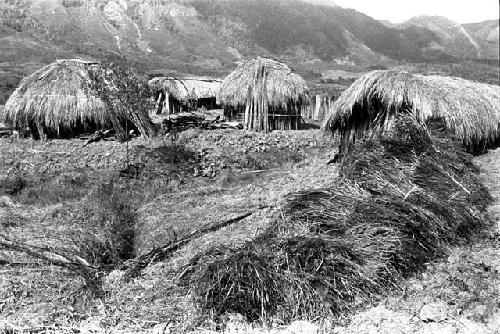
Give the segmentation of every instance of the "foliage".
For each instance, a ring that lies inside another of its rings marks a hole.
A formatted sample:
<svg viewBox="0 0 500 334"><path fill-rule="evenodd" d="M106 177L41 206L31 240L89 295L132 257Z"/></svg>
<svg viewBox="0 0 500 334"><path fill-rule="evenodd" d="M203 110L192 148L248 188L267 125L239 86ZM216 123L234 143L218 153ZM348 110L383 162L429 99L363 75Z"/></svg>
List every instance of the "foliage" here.
<svg viewBox="0 0 500 334"><path fill-rule="evenodd" d="M9 28L19 32L23 31L27 27L32 27L34 23L32 19L29 14L29 3L25 0L2 0L0 3L0 26L3 25Z"/></svg>
<svg viewBox="0 0 500 334"><path fill-rule="evenodd" d="M455 61L456 62L436 63L418 63L412 65L413 69L409 68L412 71L425 74L432 74L439 73L446 76L459 77L469 80L471 80L489 84L500 85L500 70L498 62L497 60L495 64L484 63L477 61L463 61L459 62Z"/></svg>
<svg viewBox="0 0 500 334"><path fill-rule="evenodd" d="M152 94L146 80L142 77L137 72L123 56L109 56L101 60L101 65L104 71L94 72L94 79L95 87L102 97L110 107L118 111L126 111L130 116L131 123L127 124L129 130L135 128L137 123L150 123L148 131L154 130L149 119L143 121L140 115L148 115L149 111L154 108L154 102L150 98Z"/></svg>
<svg viewBox="0 0 500 334"><path fill-rule="evenodd" d="M347 55L348 42L344 34L345 28L352 33L371 49L397 59L416 59L420 58L420 53L411 42L403 39L397 31L386 27L377 21L354 10L328 6L317 6L296 0L289 1L279 0L266 1L262 0L240 0L232 1L229 7L225 1L217 0L191 0L187 2L194 6L203 16L215 30L220 32L221 22L225 17L238 27L243 26L247 31L243 31L244 36L258 45L273 53L284 54L293 46L303 46L314 51L315 55L323 60L330 60L335 57ZM232 45L237 45L239 41L234 41ZM232 33L234 28L228 32Z"/></svg>

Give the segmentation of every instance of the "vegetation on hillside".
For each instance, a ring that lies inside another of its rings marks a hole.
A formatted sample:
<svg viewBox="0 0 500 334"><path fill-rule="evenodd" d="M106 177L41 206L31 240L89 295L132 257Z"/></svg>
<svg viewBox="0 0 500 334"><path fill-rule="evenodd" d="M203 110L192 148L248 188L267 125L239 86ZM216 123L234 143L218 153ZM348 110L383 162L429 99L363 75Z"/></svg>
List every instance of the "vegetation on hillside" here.
<svg viewBox="0 0 500 334"><path fill-rule="evenodd" d="M269 1L257 0L246 1L242 0L232 1L230 7L226 1L214 0L189 0L189 4L193 5L211 25L228 43L236 44L240 41L232 39L236 36L219 28L218 24L222 18L232 21L234 25L245 27L244 35L247 39L255 41L260 46L273 53L281 54L292 50L291 46L300 46L311 49L315 56L324 60L331 60L332 58L346 55L348 44L344 33L346 29L352 33L366 45L375 51L397 59L417 59L421 58L419 51L409 42L401 38L397 32L384 26L375 20L354 10L327 6L317 6L296 0L292 1L274 0Z"/></svg>

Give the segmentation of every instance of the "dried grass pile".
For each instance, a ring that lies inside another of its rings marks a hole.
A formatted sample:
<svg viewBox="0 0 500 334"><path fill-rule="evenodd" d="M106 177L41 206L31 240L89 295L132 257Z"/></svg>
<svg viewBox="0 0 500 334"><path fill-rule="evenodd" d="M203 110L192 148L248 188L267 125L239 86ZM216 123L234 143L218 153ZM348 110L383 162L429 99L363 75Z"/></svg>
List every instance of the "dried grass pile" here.
<svg viewBox="0 0 500 334"><path fill-rule="evenodd" d="M283 210L283 219L277 219L270 229L242 247L228 248L214 248L193 258L181 277L181 283L191 287L200 308L215 317L234 312L243 314L250 320L276 318L289 321L299 318L313 319L318 316L341 317L382 294L397 288L402 279L422 269L425 263L444 254L447 245L466 241L490 224L483 211L492 198L477 177L477 170L471 162L471 156L465 153L450 139L445 139L431 135L427 128L412 117L401 117L396 120L390 132L374 139L361 142L343 163L338 184L331 188L309 190L289 195Z"/></svg>
<svg viewBox="0 0 500 334"><path fill-rule="evenodd" d="M245 62L239 66L224 79L218 97L218 102L226 107L230 117L234 117L233 113L237 114L244 111L244 122L246 130L267 131L275 129L286 130L299 128L301 118L301 106L308 103L308 89L306 83L302 77L295 73L286 65L275 60L258 57L258 58Z"/></svg>
<svg viewBox="0 0 500 334"><path fill-rule="evenodd" d="M465 148L472 153L481 152L488 148L498 146L500 142L500 86L474 82L459 78L451 77L417 75L395 70L389 71L373 71L356 80L339 98L332 106L323 124L323 128L340 133L344 152L349 150L354 141L363 137L366 133L379 134L390 128L393 119L402 113L410 113L415 118L422 121L426 121L434 119L443 119L447 128L453 132L458 139L462 141Z"/></svg>
<svg viewBox="0 0 500 334"><path fill-rule="evenodd" d="M107 182L94 188L85 196L72 201L42 207L17 203L5 197L1 198L4 202L0 204L0 263L16 265L23 264L47 264L52 263L81 274L84 278L93 280L98 278L97 273L103 273L116 266L132 256L135 216L126 194L114 182ZM86 277L95 273L96 277Z"/></svg>
<svg viewBox="0 0 500 334"><path fill-rule="evenodd" d="M0 118L13 127L23 132L28 127L34 135L41 138L52 137L71 138L83 132L90 132L100 129L109 129L113 128L116 132L118 139L125 140L130 129L138 129L144 137L152 137L155 133L155 129L146 110L130 104L128 98L136 93L139 89L140 83L135 82L139 78L132 78L128 72L117 68L113 69L106 68L99 63L77 59L71 60L59 60L42 68L24 79L8 100ZM147 106L147 99L142 103L137 104Z"/></svg>

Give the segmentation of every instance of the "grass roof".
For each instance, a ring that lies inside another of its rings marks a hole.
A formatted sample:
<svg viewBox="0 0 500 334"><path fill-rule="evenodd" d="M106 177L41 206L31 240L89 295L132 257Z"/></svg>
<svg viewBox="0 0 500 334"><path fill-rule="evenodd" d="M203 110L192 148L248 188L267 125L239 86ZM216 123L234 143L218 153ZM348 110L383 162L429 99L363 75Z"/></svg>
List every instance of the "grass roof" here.
<svg viewBox="0 0 500 334"><path fill-rule="evenodd" d="M146 137L153 135L155 131L147 112L118 105L115 94L119 95L121 86L119 77L111 70L103 68L99 63L77 59L59 60L40 69L24 79L8 100L0 117L15 128L23 130L28 127L42 137L49 135L58 137L71 135L88 130L105 129L114 128L120 140L125 138L127 125L134 126Z"/></svg>
<svg viewBox="0 0 500 334"><path fill-rule="evenodd" d="M303 100L307 100L307 95L308 89L305 80L299 75L294 73L287 65L272 59L258 57L258 58L251 60L245 62L239 66L224 79L218 98L218 102L223 104L235 106L242 106L246 105L249 90L256 91L256 74L262 66L268 70L266 83L267 99L270 107L285 107L290 103L296 103L301 104Z"/></svg>
<svg viewBox="0 0 500 334"><path fill-rule="evenodd" d="M362 137L367 130L378 132L385 131L390 123L389 121L403 111L413 113L416 118L422 121L439 118L444 119L446 126L463 142L465 147L474 151L498 145L500 137L500 86L479 83L453 77L429 76L408 73L401 71L391 70L389 71L373 71L356 80L339 98L333 105L323 124L323 128L342 134L343 142L348 146L357 137Z"/></svg>
<svg viewBox="0 0 500 334"><path fill-rule="evenodd" d="M150 80L148 83L151 88L155 90L161 90L171 95L176 99L182 102L187 100L192 97L199 99L204 98L213 98L217 96L221 86L222 80L214 78L202 77L189 77L185 78L169 77L157 77Z"/></svg>

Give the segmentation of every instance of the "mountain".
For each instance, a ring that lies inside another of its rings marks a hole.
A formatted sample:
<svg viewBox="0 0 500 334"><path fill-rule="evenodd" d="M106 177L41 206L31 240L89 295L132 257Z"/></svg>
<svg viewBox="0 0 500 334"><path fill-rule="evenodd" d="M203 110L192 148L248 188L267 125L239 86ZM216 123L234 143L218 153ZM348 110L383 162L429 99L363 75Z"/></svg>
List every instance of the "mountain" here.
<svg viewBox="0 0 500 334"><path fill-rule="evenodd" d="M121 53L150 67L167 67L180 70L213 69L230 66L241 56L266 55L305 58L318 58L327 61L352 55L361 59L377 55L380 59L417 60L422 58L422 54L417 46L394 29L389 28L368 16L353 10L341 8L326 0L311 0L314 4L296 0L135 0L10 0L0 3L0 28L2 32L0 39L8 42L0 44L0 51L14 58L24 53L15 53L2 49L8 45L27 43L25 47L38 49L41 56L65 53L98 55L113 53Z"/></svg>
<svg viewBox="0 0 500 334"><path fill-rule="evenodd" d="M351 39L353 39L371 53L376 53L381 56L399 60L414 60L423 58L421 52L408 40L401 36L398 31L387 27L370 17L354 10L331 6L319 6L297 0L233 0L229 2L222 0L188 0L189 4L196 8L204 22L210 26L223 41L237 48L247 45L256 45L272 54L313 57L329 61L335 58L349 56L349 51L352 47Z"/></svg>
<svg viewBox="0 0 500 334"><path fill-rule="evenodd" d="M465 29L479 45L481 58L494 59L498 59L499 55L499 42L500 38L499 33L499 20L490 20L485 22L466 24L462 25Z"/></svg>
<svg viewBox="0 0 500 334"><path fill-rule="evenodd" d="M374 65L397 61L421 62L457 58L498 57L498 22L492 21L461 26L444 18L434 17L418 17L397 25L382 23L362 13L337 6L333 1L322 0L163 0L0 0L0 92L10 92L21 77L56 59L83 56L98 58L109 55L121 55L144 69L170 74L187 73L222 76L231 70L239 59L259 55L274 57L296 64L311 64L321 62L343 64ZM4 96L0 96L0 105L4 100Z"/></svg>
<svg viewBox="0 0 500 334"><path fill-rule="evenodd" d="M403 32L409 38L418 38L417 44L424 53L428 54L438 53L450 55L457 58L487 58L498 59L498 20L487 21L485 22L465 25L461 25L446 18L438 16L420 16L414 17L403 23L395 27Z"/></svg>
<svg viewBox="0 0 500 334"><path fill-rule="evenodd" d="M26 42L28 48L37 43L44 47L36 46L39 57L59 55L59 50L64 50L63 54L98 56L121 53L133 60L144 64L150 68L160 68L167 67L173 70L201 70L231 66L236 58L233 51L219 41L208 26L198 19L198 14L194 8L174 1L156 0L143 1L131 0L10 0L0 3L0 12L7 13L0 17L0 53L10 55L9 50L3 50L6 44L1 42L6 41L11 45ZM17 59L24 56L24 52L17 52ZM44 48L54 51L46 53Z"/></svg>
<svg viewBox="0 0 500 334"><path fill-rule="evenodd" d="M324 6L328 6L337 7L338 5L332 0L304 0L305 2L316 5Z"/></svg>
<svg viewBox="0 0 500 334"><path fill-rule="evenodd" d="M351 59L359 61L381 61L385 59L421 61L442 57L473 58L492 55L498 31L498 22L461 26L442 17L417 17L395 27L391 27L357 11L336 6L333 1L323 0L214 0L4 0L0 6L0 51L6 60L18 61L20 56L32 60L32 56L52 58L56 55L79 54L98 56L105 54L120 53L150 68L168 68L181 71L208 71L232 66L235 61L243 56L266 55L277 57L290 57L304 60L318 58L325 61L340 59ZM18 46L24 52L15 52Z"/></svg>
<svg viewBox="0 0 500 334"><path fill-rule="evenodd" d="M397 25L397 23L392 23L391 21L387 20L379 20L380 23L389 28L395 28Z"/></svg>

